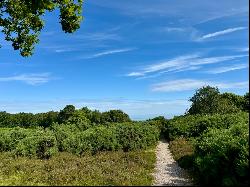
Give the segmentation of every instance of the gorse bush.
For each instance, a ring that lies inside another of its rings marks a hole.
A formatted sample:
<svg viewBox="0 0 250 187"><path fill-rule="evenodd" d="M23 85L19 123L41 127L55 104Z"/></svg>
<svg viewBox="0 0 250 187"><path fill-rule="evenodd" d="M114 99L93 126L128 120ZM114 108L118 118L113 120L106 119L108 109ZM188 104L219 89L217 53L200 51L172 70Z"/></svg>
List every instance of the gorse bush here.
<svg viewBox="0 0 250 187"><path fill-rule="evenodd" d="M91 128L85 131L76 133L69 136L62 142L63 148L63 150L76 154L91 153L95 153L99 151L112 151L117 150L122 147L118 144L118 143L114 128L109 128L101 126L97 127Z"/></svg>
<svg viewBox="0 0 250 187"><path fill-rule="evenodd" d="M198 138L195 147L195 153L194 168L198 177L198 179L201 184L208 185L214 184L215 185L247 185L249 174L249 125L245 123L239 123L232 126L228 129L209 129L209 131Z"/></svg>
<svg viewBox="0 0 250 187"><path fill-rule="evenodd" d="M201 135L210 128L214 128L219 129L229 128L229 127L239 123L249 123L249 114L245 112L239 112L241 113L230 114L226 114L220 115L222 114L206 115L190 115L177 117L170 120L166 123L165 130L165 135L168 139L173 140L178 137L182 136L188 138L193 137L197 137Z"/></svg>
<svg viewBox="0 0 250 187"><path fill-rule="evenodd" d="M157 127L146 123L135 123L131 122L127 123L110 124L109 126L95 126L87 129L81 124L87 124L85 118L78 118L82 120L78 120L74 121L75 124L70 124L69 121L73 122L73 118L69 118L66 124L62 124L54 123L51 127L44 130L43 128L27 129L18 127L11 129L0 129L0 151L11 151L14 155L19 156L37 157L40 158L47 159L54 155L59 151L64 151L80 155L86 153L94 154L100 151L113 151L120 150L129 151L139 149L145 149L157 143L160 131Z"/></svg>
<svg viewBox="0 0 250 187"><path fill-rule="evenodd" d="M176 117L167 121L165 128L165 134L168 139L171 140L170 144L170 148L175 158L181 167L185 168L190 170L198 183L202 185L221 185L225 186L240 185L248 185L249 167L248 159L249 157L249 114L244 112L238 112L240 113L230 114L198 115L189 115Z"/></svg>
<svg viewBox="0 0 250 187"><path fill-rule="evenodd" d="M25 156L43 158L48 158L55 154L57 151L57 144L56 139L52 131L46 130L41 129L43 128L29 129L25 129L18 127L11 129L1 129L0 132L0 151L9 151L13 153L17 156Z"/></svg>
<svg viewBox="0 0 250 187"><path fill-rule="evenodd" d="M47 159L56 154L58 151L56 139L53 133L49 131L40 131L42 132L37 131L32 134L24 138L20 141L19 142L13 151L15 155L20 156L26 156L31 157L35 156L42 159Z"/></svg>
<svg viewBox="0 0 250 187"><path fill-rule="evenodd" d="M138 149L144 149L149 146L155 145L159 139L160 131L157 127L149 124L141 123L121 123L116 125L115 125L117 136L118 136L119 144L122 145L123 150L128 151Z"/></svg>
<svg viewBox="0 0 250 187"><path fill-rule="evenodd" d="M145 124L123 123L121 124L114 124L108 127L104 126L100 126L91 128L84 131L73 133L69 130L66 136L67 138L63 139L62 144L62 150L67 151L72 153L81 154L85 152L95 153L99 151L114 151L120 149L125 151L129 151L139 149L144 149L148 147L156 144L159 138L159 134L160 132L157 127Z"/></svg>

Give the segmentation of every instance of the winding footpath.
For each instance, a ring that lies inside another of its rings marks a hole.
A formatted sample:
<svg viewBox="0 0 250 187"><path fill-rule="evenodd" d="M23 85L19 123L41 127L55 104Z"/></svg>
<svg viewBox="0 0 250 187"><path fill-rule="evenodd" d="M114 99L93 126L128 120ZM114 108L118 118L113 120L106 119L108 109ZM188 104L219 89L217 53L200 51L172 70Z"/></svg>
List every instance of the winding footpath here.
<svg viewBox="0 0 250 187"><path fill-rule="evenodd" d="M192 186L193 184L186 171L178 166L177 162L173 159L172 155L169 149L169 145L167 141L163 140L161 140L157 146L156 151L157 158L156 163L155 173L153 175L155 179L153 186Z"/></svg>

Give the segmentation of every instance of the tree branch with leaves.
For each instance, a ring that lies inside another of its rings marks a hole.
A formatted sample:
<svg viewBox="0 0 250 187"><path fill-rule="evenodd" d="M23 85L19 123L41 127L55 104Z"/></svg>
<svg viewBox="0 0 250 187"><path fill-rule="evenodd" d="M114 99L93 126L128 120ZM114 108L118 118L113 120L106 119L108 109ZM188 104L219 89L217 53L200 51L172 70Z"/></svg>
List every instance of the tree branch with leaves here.
<svg viewBox="0 0 250 187"><path fill-rule="evenodd" d="M24 57L32 56L35 44L39 42L39 37L40 33L44 26L44 21L41 17L47 12L51 12L58 8L60 11L60 17L59 17L62 29L66 33L72 33L80 28L80 24L83 19L82 14L82 10L83 0L0 0L0 30L4 35L6 41L12 42L13 50L19 50L21 55Z"/></svg>

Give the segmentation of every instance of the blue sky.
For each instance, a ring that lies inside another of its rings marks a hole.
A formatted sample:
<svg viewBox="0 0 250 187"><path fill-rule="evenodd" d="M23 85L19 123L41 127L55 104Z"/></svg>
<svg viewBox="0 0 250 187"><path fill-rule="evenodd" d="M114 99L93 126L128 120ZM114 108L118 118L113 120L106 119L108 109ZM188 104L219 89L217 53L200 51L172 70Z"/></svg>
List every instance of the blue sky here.
<svg viewBox="0 0 250 187"><path fill-rule="evenodd" d="M189 0L85 0L83 13L84 19L79 30L73 34L63 34L58 18L58 11L46 14L44 18L46 24L40 36L40 43L36 46L34 56L27 58L21 57L18 51L14 51L9 43L5 42L1 33L0 42L2 46L0 50L0 111L5 111L13 113L20 112L42 112L61 109L68 104L73 104L78 108L85 106L102 111L113 109L121 109L130 115L132 119L145 119L161 115L171 118L175 115L183 114L190 105L188 100L194 93L196 89L205 85L218 86L221 92L231 92L242 95L248 91L249 73L249 39L248 35L249 27L248 10L248 0L213 0L207 1Z"/></svg>

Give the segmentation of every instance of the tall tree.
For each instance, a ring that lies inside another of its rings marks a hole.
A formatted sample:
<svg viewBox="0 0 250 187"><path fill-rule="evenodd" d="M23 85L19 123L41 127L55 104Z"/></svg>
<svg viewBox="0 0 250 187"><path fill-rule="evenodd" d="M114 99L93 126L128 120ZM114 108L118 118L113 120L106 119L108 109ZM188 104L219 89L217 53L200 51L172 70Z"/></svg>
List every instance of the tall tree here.
<svg viewBox="0 0 250 187"><path fill-rule="evenodd" d="M12 42L13 50L20 50L20 54L25 57L29 56L33 54L34 45L39 42L39 36L40 32L44 26L44 22L42 18L46 11L50 12L58 8L60 11L60 22L63 30L67 33L71 33L75 31L80 27L80 23L83 18L81 14L82 12L82 8L83 0L0 0L0 31L4 33L5 36L5 40Z"/></svg>
<svg viewBox="0 0 250 187"><path fill-rule="evenodd" d="M58 115L58 121L59 123L63 123L67 121L72 115L73 117L73 115L75 111L75 107L72 105L66 105L66 106L62 111L61 109Z"/></svg>
<svg viewBox="0 0 250 187"><path fill-rule="evenodd" d="M224 113L230 113L239 111L240 109L232 102L225 96L223 97L220 93L218 87L204 86L196 91L196 93L188 100L192 102L191 106L188 111L188 114L205 114Z"/></svg>

